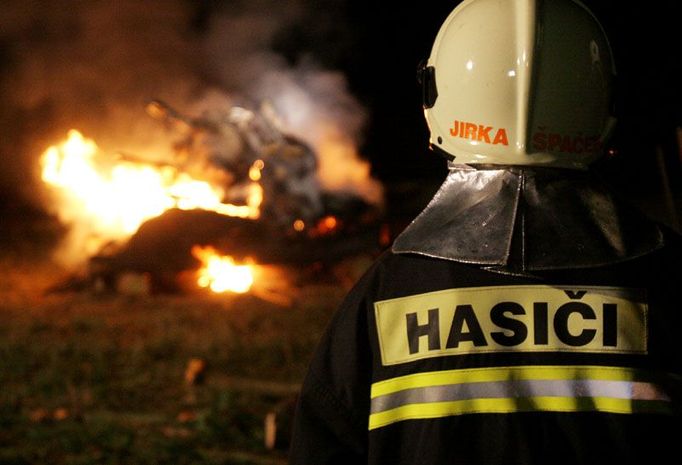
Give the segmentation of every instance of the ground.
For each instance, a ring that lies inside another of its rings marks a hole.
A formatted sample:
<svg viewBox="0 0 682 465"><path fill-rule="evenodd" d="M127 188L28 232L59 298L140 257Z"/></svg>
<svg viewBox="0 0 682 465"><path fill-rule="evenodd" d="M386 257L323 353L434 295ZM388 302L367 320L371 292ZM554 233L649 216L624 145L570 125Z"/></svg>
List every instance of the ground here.
<svg viewBox="0 0 682 465"><path fill-rule="evenodd" d="M331 315L347 291L353 277L333 278L291 286L285 299L264 299L251 295L211 295L207 293L157 294L132 296L92 290L60 293L45 292L68 273L49 259L49 241L27 242L22 237L40 238L46 235L43 224L36 233L29 225L2 241L0 298L0 464L219 464L286 464L286 454L281 444L288 425L288 414L314 348ZM269 411L279 411L280 450L271 451L265 447L264 422ZM199 367L199 374L187 372L191 364Z"/></svg>

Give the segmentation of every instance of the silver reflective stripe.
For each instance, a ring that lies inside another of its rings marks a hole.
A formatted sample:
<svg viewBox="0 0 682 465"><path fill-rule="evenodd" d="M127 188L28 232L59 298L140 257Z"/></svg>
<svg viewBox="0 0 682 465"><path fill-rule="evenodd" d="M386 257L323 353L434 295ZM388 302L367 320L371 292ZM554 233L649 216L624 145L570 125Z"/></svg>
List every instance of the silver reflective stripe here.
<svg viewBox="0 0 682 465"><path fill-rule="evenodd" d="M430 419L469 414L512 414L518 412L600 412L612 414L647 414L676 415L680 412L678 401L682 387L680 376L669 373L652 373L626 367L549 365L545 366L519 366L474 368L416 373L372 383L371 394L371 410L367 427L372 430L406 420Z"/></svg>
<svg viewBox="0 0 682 465"><path fill-rule="evenodd" d="M373 414L393 409L404 405L455 401L475 399L555 397L574 398L596 398L600 397L618 399L670 401L669 397L654 384L643 382L598 380L584 379L580 380L520 380L464 383L407 389L373 398L371 402L371 413Z"/></svg>

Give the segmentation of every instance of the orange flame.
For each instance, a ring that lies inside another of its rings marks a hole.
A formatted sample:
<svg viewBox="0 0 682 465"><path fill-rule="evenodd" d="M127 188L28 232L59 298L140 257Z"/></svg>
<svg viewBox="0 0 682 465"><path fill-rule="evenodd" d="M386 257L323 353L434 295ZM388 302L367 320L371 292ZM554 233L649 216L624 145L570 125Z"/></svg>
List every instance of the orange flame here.
<svg viewBox="0 0 682 465"><path fill-rule="evenodd" d="M380 183L371 177L371 167L369 162L360 158L354 141L342 133L338 127L325 125L320 128L319 138L314 145L319 156L319 163L318 173L320 180L327 190L335 191L346 190L357 193L368 202L375 205L381 205L383 197L383 189Z"/></svg>
<svg viewBox="0 0 682 465"><path fill-rule="evenodd" d="M335 230L338 225L338 221L337 218L331 215L328 215L320 220L318 224L318 229L321 234L326 234L331 232Z"/></svg>
<svg viewBox="0 0 682 465"><path fill-rule="evenodd" d="M246 218L259 218L263 192L258 182L263 161L256 161L250 171L252 181L248 187L246 205L237 205L221 202L225 194L223 189L193 178L170 166L159 167L151 164L117 161L112 164L98 163L96 157L99 151L95 142L84 137L79 131L71 129L66 141L48 148L41 157L42 180L61 191L62 197L57 208L61 219L69 223L87 224L93 234L101 236L103 241L128 237L134 233L144 221L160 215L168 209L175 208L186 210L199 209L213 211L223 215Z"/></svg>
<svg viewBox="0 0 682 465"><path fill-rule="evenodd" d="M191 253L202 262L202 266L198 272L197 284L203 288L209 288L216 293L232 292L237 293L243 293L248 292L254 282L254 277L255 267L250 264L236 264L233 258L229 256L221 256L211 247L194 246Z"/></svg>
<svg viewBox="0 0 682 465"><path fill-rule="evenodd" d="M304 231L305 227L305 223L303 220L299 219L298 219L294 221L293 226L293 227L295 231L300 232Z"/></svg>

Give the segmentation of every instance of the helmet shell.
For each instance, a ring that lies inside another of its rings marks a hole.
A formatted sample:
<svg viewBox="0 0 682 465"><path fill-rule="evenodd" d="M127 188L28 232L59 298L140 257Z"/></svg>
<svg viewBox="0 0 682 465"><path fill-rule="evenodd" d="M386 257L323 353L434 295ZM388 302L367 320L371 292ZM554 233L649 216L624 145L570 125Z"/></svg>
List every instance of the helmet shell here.
<svg viewBox="0 0 682 465"><path fill-rule="evenodd" d="M575 0L465 0L450 14L439 31L426 66L432 75L433 99L425 105L425 115L430 131L430 143L454 159L456 164L533 165L582 169L602 155L604 143L615 123L612 113L612 93L615 70L607 37L598 21L583 4Z"/></svg>

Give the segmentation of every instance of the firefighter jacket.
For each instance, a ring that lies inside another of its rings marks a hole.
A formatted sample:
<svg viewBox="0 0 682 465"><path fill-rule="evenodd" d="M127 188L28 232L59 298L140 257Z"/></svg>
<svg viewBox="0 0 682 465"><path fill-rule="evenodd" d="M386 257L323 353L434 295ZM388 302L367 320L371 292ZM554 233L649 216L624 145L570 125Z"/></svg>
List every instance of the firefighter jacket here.
<svg viewBox="0 0 682 465"><path fill-rule="evenodd" d="M290 458L291 465L361 464L384 465L413 464L621 464L649 463L661 455L667 463L682 463L682 453L677 443L682 437L682 308L680 304L682 249L678 236L666 233L664 246L641 256L603 266L518 273L495 272L486 267L414 254L384 253L350 293L333 319L314 356L299 399Z"/></svg>

